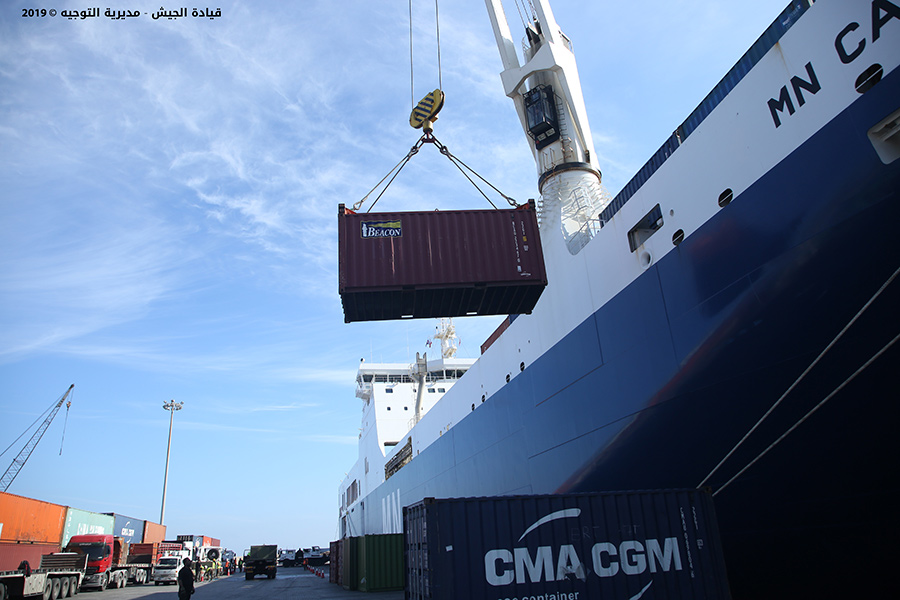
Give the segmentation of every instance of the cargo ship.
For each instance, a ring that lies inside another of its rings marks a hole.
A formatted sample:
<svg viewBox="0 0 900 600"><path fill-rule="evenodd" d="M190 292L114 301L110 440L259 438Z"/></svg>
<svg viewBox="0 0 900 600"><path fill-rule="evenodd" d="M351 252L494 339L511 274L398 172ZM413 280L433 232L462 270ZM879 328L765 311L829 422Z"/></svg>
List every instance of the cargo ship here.
<svg viewBox="0 0 900 600"><path fill-rule="evenodd" d="M891 571L900 524L895 500L900 492L900 456L893 443L899 412L893 371L900 365L900 258L892 225L900 221L900 7L886 0L793 0L655 154L614 197L603 192L572 49L545 0L534 1L537 18L526 30L527 49L521 64L499 0L485 0L503 62L501 80L518 113L535 157L540 193L540 230L548 284L530 315L510 315L483 346L479 359L462 364L452 357L406 365L360 365L356 393L364 401L359 460L340 487L339 530L344 537L402 532L402 508L425 499L708 487L712 490L733 598L839 598L875 596L896 588ZM647 583L653 572L617 573Z"/></svg>

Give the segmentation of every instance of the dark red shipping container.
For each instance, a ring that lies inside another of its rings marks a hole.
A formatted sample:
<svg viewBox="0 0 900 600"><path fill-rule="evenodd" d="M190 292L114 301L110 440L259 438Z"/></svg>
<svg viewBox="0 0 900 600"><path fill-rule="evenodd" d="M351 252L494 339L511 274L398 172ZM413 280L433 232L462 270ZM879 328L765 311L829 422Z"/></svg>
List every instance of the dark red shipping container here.
<svg viewBox="0 0 900 600"><path fill-rule="evenodd" d="M339 540L330 542L330 554L329 581L338 585L342 585L342 580L341 576L342 572L342 552L343 540Z"/></svg>
<svg viewBox="0 0 900 600"><path fill-rule="evenodd" d="M515 209L501 210L470 210L376 213L354 213L339 204L339 289L346 322L396 319L531 313L547 283L536 213L532 204Z"/></svg>
<svg viewBox="0 0 900 600"><path fill-rule="evenodd" d="M156 564L159 554L159 542L143 543L130 544L127 563L143 563Z"/></svg>
<svg viewBox="0 0 900 600"><path fill-rule="evenodd" d="M27 560L32 569L38 569L41 563L41 556L60 551L60 546L56 544L37 543L25 542L20 543L4 541L0 543L0 571L17 570L20 563L24 560Z"/></svg>

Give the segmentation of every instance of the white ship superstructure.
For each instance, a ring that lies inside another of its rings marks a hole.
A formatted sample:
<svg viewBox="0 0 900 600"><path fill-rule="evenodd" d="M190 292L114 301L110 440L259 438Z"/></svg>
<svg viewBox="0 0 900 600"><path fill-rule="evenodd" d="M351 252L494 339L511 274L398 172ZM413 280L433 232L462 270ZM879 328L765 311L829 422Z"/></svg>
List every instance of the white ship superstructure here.
<svg viewBox="0 0 900 600"><path fill-rule="evenodd" d="M356 381L356 395L362 402L362 414L359 438L359 458L340 486L342 536L362 534L352 531L351 521L343 517L356 509L358 500L366 496L412 459L414 451L410 431L443 397L469 369L475 363L475 359L456 357L457 348L452 320L443 320L436 332L435 359L417 355L417 361L410 363L379 363L360 361ZM448 421L438 434L450 429L454 423Z"/></svg>

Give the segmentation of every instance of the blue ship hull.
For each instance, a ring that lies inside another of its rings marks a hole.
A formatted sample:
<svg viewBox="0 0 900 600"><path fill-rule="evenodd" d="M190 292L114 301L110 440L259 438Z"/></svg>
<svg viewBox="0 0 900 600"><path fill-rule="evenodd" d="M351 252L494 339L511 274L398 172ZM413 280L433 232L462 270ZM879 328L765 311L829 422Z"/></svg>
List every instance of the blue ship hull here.
<svg viewBox="0 0 900 600"><path fill-rule="evenodd" d="M900 455L893 442L900 410L893 372L900 364L900 348L890 343L900 332L900 281L890 282L861 315L857 314L900 267L894 224L900 223L900 160L884 165L864 132L898 107L900 74L894 72L865 94L525 370L367 497L351 518L370 532L381 528L383 501L391 494L404 507L422 498L696 487L794 384L781 403L705 484L713 488L734 598L858 597L895 588L891 576L900 524L894 502L900 492ZM805 371L856 315L858 319L806 375ZM725 487L726 482L757 457L758 461ZM797 423L798 427L767 452L770 445Z"/></svg>

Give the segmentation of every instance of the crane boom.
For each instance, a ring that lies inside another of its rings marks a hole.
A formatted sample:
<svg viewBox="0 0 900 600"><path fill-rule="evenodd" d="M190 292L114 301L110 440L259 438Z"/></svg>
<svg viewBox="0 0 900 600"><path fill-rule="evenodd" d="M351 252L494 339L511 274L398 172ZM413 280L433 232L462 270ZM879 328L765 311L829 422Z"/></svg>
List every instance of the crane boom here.
<svg viewBox="0 0 900 600"><path fill-rule="evenodd" d="M72 391L74 384L72 384L65 393L56 403L49 414L40 425L37 430L29 440L0 479L0 491L6 492L9 487L20 471L56 415L60 408Z"/></svg>

